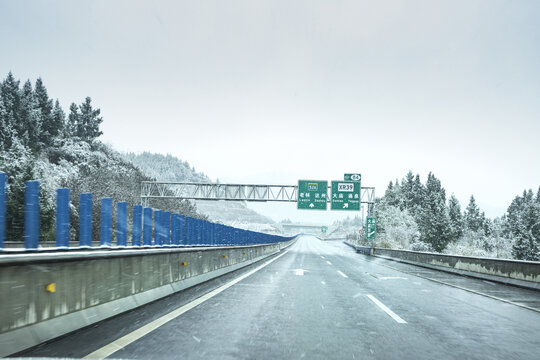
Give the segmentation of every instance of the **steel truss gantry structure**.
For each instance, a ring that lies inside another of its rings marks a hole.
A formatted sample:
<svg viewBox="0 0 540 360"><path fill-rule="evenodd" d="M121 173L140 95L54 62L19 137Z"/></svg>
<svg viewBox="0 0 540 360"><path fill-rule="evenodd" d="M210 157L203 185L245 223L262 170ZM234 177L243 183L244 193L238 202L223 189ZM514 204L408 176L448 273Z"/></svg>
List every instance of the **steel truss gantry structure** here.
<svg viewBox="0 0 540 360"><path fill-rule="evenodd" d="M144 206L148 206L150 199L171 199L194 200L223 200L227 201L280 202L297 202L298 192L298 185L271 185L249 184L230 184L208 183L178 182L157 182L143 181L141 185L141 201ZM361 203L368 204L368 214L373 213L375 201L375 187L361 187ZM329 195L327 202L331 201ZM329 192L332 190L329 185Z"/></svg>

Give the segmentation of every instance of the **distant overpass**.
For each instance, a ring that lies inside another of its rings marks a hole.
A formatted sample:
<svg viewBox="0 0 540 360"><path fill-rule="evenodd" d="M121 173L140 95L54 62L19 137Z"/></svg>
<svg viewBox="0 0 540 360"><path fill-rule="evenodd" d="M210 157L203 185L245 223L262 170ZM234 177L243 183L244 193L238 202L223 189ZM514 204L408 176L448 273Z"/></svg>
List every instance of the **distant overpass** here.
<svg viewBox="0 0 540 360"><path fill-rule="evenodd" d="M281 225L284 233L287 234L298 234L300 233L314 235L318 236L322 234L321 228L326 225L311 224L293 223L283 223L279 225Z"/></svg>

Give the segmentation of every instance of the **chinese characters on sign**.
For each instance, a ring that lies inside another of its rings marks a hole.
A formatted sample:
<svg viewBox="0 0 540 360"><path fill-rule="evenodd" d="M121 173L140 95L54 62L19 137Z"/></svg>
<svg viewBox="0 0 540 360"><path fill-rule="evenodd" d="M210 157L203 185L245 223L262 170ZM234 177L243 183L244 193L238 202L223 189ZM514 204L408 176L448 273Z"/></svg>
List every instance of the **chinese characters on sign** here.
<svg viewBox="0 0 540 360"><path fill-rule="evenodd" d="M305 180L299 180L298 185L298 196L297 207L298 209L319 210L327 210L327 191L328 183L327 181Z"/></svg>

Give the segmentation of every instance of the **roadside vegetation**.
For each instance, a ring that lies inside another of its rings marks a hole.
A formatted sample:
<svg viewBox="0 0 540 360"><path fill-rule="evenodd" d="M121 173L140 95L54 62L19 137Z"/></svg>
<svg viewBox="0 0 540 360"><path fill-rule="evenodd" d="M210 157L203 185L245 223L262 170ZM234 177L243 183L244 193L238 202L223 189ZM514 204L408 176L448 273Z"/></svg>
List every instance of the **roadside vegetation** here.
<svg viewBox="0 0 540 360"><path fill-rule="evenodd" d="M110 196L114 202L127 201L129 206L140 204L140 191L141 181L155 179L152 174L147 174L115 150L98 140L101 135L100 126L103 121L100 110L93 105L91 97L86 97L80 104L72 103L67 114L60 105L58 100L51 99L43 82L40 78L33 84L28 80L23 84L10 73L0 84L0 171L8 173L8 192L6 237L7 241L22 241L24 226L24 202L25 180L40 180L40 228L42 241L54 241L55 233L55 209L56 189L66 187L71 190L71 240L78 239L78 202L80 193L93 193L93 234L97 241L99 222L99 199ZM188 201L168 200L156 200L151 202L150 206L198 218L206 218L197 212L196 207ZM197 173L186 163L178 160L176 170L188 179L206 178L203 174Z"/></svg>
<svg viewBox="0 0 540 360"><path fill-rule="evenodd" d="M522 194L515 197L502 217L491 219L479 208L473 195L463 211L457 198L453 194L448 198L445 190L433 173L429 174L426 183L422 183L419 176L409 171L401 181L390 182L383 197L376 199L377 235L375 246L400 249L438 252L450 254L540 261L540 187L535 195L532 190L525 190ZM357 242L368 245L368 241L357 231L349 231L348 238ZM347 223L349 228L361 228L357 217L353 227Z"/></svg>

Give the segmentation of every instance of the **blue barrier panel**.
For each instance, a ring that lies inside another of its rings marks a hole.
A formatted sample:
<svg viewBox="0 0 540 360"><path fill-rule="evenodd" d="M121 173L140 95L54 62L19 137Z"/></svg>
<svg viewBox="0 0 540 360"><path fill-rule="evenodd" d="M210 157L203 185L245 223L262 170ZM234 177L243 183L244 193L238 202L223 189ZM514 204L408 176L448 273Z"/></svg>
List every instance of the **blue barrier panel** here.
<svg viewBox="0 0 540 360"><path fill-rule="evenodd" d="M79 246L85 248L92 246L92 193L81 193L80 196L80 207L79 230Z"/></svg>
<svg viewBox="0 0 540 360"><path fill-rule="evenodd" d="M116 240L117 246L123 247L127 246L127 202L118 202L117 205L117 221Z"/></svg>
<svg viewBox="0 0 540 360"><path fill-rule="evenodd" d="M162 211L157 209L154 213L154 244L160 246L162 246L162 226L161 219Z"/></svg>
<svg viewBox="0 0 540 360"><path fill-rule="evenodd" d="M170 212L163 212L162 216L163 218L163 241L164 245L168 245L167 246L171 244L170 237L171 230L170 223L171 216Z"/></svg>
<svg viewBox="0 0 540 360"><path fill-rule="evenodd" d="M144 208L144 217L143 238L143 246L151 246L152 244L152 232L153 226L152 228L153 222L152 224L153 218L152 220L153 209L151 208Z"/></svg>
<svg viewBox="0 0 540 360"><path fill-rule="evenodd" d="M179 231L179 236L178 240L180 245L185 245L185 216L181 215L179 217L179 223L178 228L179 226L178 233Z"/></svg>
<svg viewBox="0 0 540 360"><path fill-rule="evenodd" d="M188 227L187 240L187 244L191 246L192 245L194 244L194 219L190 217L189 217L185 219L189 220L188 221Z"/></svg>
<svg viewBox="0 0 540 360"><path fill-rule="evenodd" d="M27 181L25 191L25 209L24 238L25 248L28 250L34 250L38 249L39 243L39 221L40 223L39 214L39 181Z"/></svg>
<svg viewBox="0 0 540 360"><path fill-rule="evenodd" d="M133 215L132 238L132 246L140 247L141 245L142 223L142 206L140 205L135 205L133 208Z"/></svg>
<svg viewBox="0 0 540 360"><path fill-rule="evenodd" d="M70 211L69 207L70 195L70 190L67 188L57 189L56 208L56 247L61 248L65 248L69 247L69 243Z"/></svg>
<svg viewBox="0 0 540 360"><path fill-rule="evenodd" d="M112 198L102 198L101 201L100 226L100 247L111 247L112 229Z"/></svg>
<svg viewBox="0 0 540 360"><path fill-rule="evenodd" d="M0 249L4 249L4 245L6 230L6 212L7 206L6 208L7 200L7 174L0 171Z"/></svg>
<svg viewBox="0 0 540 360"><path fill-rule="evenodd" d="M178 219L179 215L177 214L172 214L171 219L171 241L172 245L178 245Z"/></svg>
<svg viewBox="0 0 540 360"><path fill-rule="evenodd" d="M190 219L192 218L186 216L184 220L184 225L185 229L184 234L184 244L186 245L190 245L190 239L191 223Z"/></svg>
<svg viewBox="0 0 540 360"><path fill-rule="evenodd" d="M198 219L196 219L196 243L197 245L201 245L202 243L202 220Z"/></svg>

